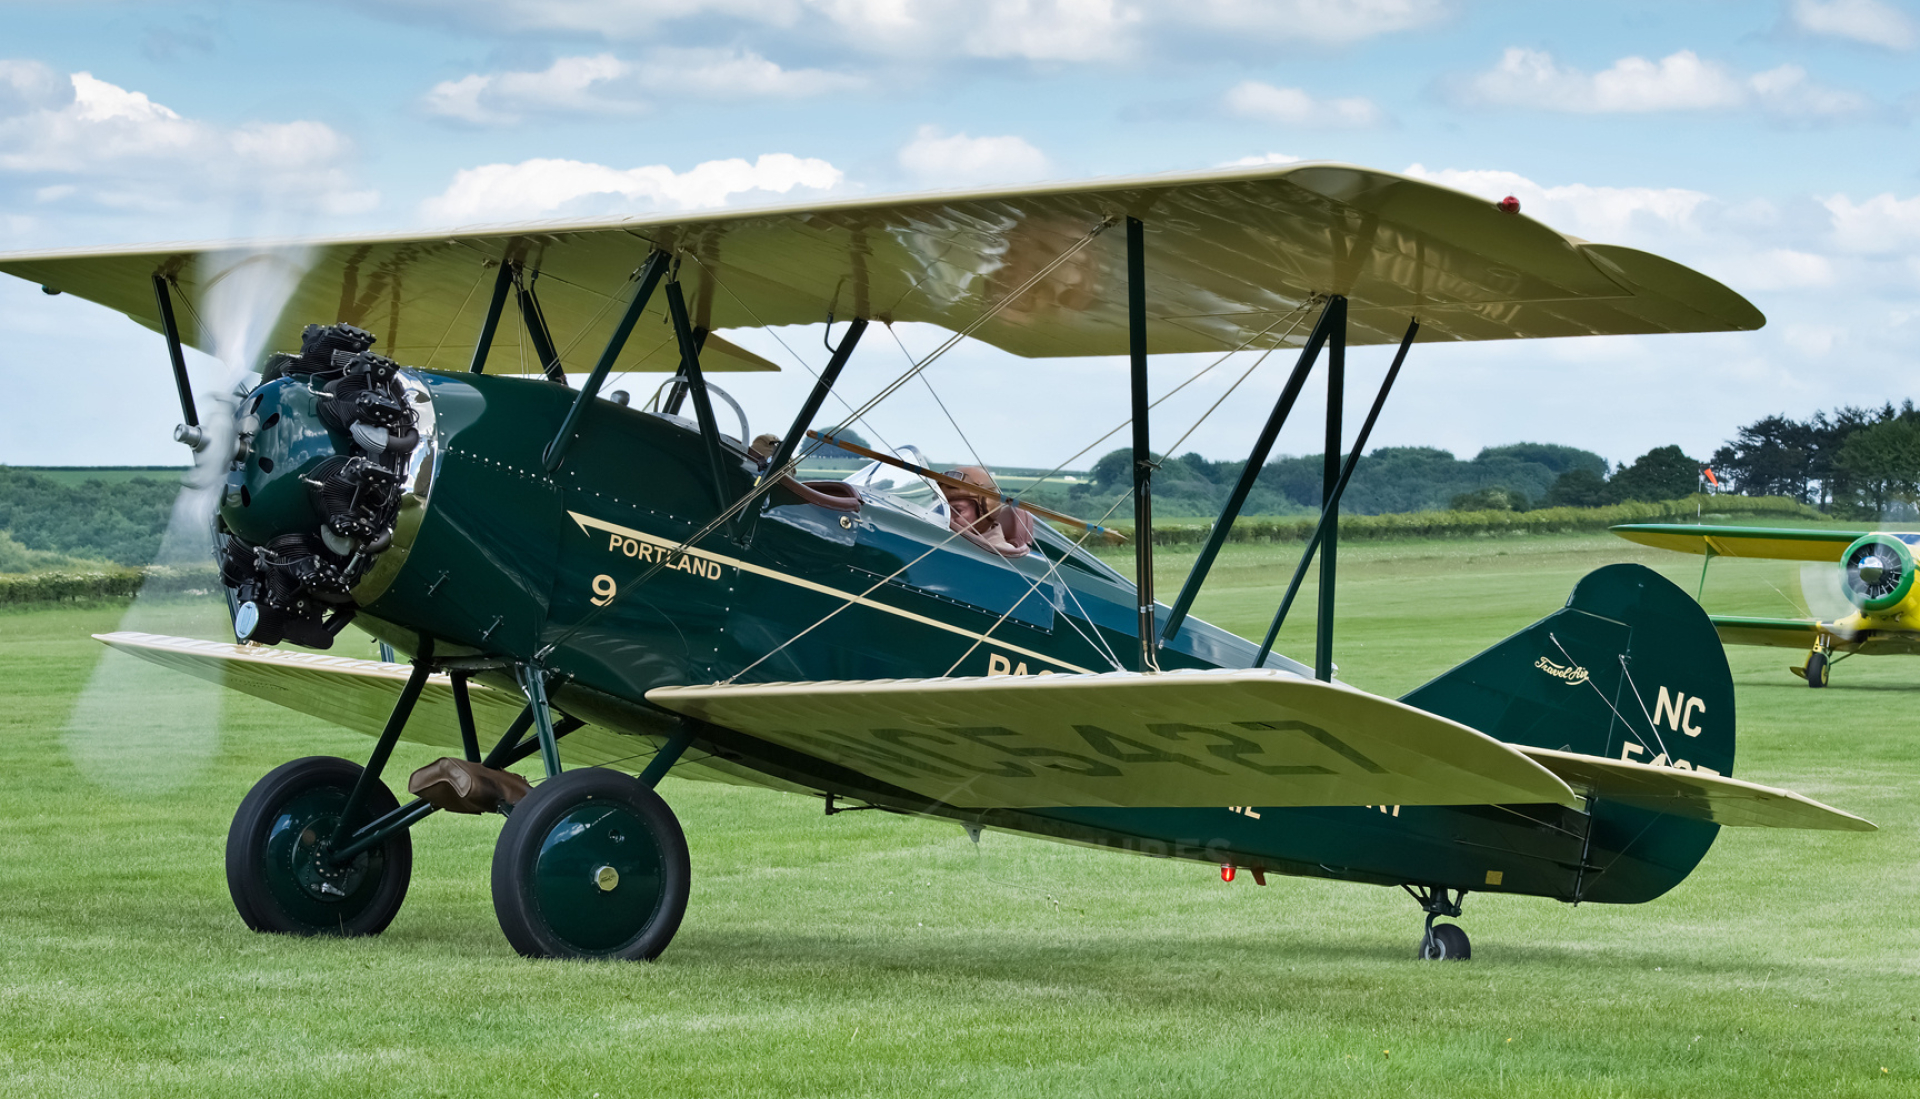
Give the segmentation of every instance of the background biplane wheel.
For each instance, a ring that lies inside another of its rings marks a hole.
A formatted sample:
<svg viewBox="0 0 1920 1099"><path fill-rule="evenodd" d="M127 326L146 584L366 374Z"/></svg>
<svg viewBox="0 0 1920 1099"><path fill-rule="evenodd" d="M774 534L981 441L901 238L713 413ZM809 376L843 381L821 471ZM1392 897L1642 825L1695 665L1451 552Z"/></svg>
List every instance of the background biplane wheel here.
<svg viewBox="0 0 1920 1099"><path fill-rule="evenodd" d="M1825 654L1817 652L1810 654L1805 670L1805 678L1809 687L1817 689L1827 686L1829 674L1828 660Z"/></svg>
<svg viewBox="0 0 1920 1099"><path fill-rule="evenodd" d="M1423 960L1466 960L1470 958L1470 944L1467 934L1458 925L1435 923L1423 938L1418 956Z"/></svg>
<svg viewBox="0 0 1920 1099"><path fill-rule="evenodd" d="M684 915L690 889L690 860L683 831L663 798L632 776L602 768L583 768L547 779L515 806L498 839L492 868L492 890L497 917L512 947L528 957L651 960L667 948Z"/></svg>
<svg viewBox="0 0 1920 1099"><path fill-rule="evenodd" d="M255 931L307 935L372 935L384 930L399 910L407 892L411 869L411 835L403 830L338 867L322 858L322 842L332 835L350 793L364 768L349 760L333 757L308 757L285 764L264 776L241 802L230 829L226 851L227 881L235 906L247 926ZM360 818L363 824L397 808L397 802L384 782L372 785Z"/></svg>

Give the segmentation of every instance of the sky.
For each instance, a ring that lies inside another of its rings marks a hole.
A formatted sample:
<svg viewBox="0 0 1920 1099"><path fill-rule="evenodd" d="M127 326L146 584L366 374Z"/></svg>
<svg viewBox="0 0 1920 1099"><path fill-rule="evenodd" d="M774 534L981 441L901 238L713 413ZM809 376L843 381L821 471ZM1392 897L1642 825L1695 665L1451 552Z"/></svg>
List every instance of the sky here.
<svg viewBox="0 0 1920 1099"><path fill-rule="evenodd" d="M1519 197L1523 211L1572 236L1647 249L1701 270L1749 297L1769 318L1761 332L1418 346L1372 443L1443 447L1466 459L1483 447L1525 440L1581 445L1618 462L1672 443L1701 458L1754 418L1914 397L1920 323L1920 4L1905 0L1685 0L1565 3L1440 0L262 0L246 3L0 2L0 252L143 242L387 231L558 217L706 210L724 206L1186 170L1239 163L1332 160L1421 176L1489 198ZM0 463L49 465L185 464L169 433L179 414L160 337L98 306L0 277ZM1124 434L1070 459L1126 417L1126 370L1119 360L1024 360L968 343L868 419L867 435L921 446L938 460L1081 469ZM1243 457L1291 365L1283 354L1258 366L1246 355L1219 365L1155 413L1155 449ZM827 352L819 327L728 334L784 366L783 374L717 379L745 406L755 431L785 428ZM869 334L840 385L851 401L876 391L946 333L904 324ZM1351 354L1349 405L1364 407L1390 352L1364 348ZM1316 398L1303 401L1275 452L1318 453ZM1178 385L1214 360L1162 355L1152 364L1156 392ZM231 375L197 354L192 369L203 393ZM643 396L658 379L623 382Z"/></svg>

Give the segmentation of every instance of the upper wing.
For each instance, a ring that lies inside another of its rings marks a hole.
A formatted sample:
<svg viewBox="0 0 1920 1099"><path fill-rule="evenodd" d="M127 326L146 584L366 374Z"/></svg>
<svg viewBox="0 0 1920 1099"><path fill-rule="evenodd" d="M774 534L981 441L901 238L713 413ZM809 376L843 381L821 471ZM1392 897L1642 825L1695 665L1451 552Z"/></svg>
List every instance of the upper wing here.
<svg viewBox="0 0 1920 1099"><path fill-rule="evenodd" d="M1768 528L1674 524L1624 524L1609 528L1618 536L1636 543L1676 551L1717 556L1828 562L1839 562L1847 546L1868 532L1818 529Z"/></svg>
<svg viewBox="0 0 1920 1099"><path fill-rule="evenodd" d="M1472 729L1389 699L1276 671L1186 671L1155 675L1135 673L661 687L646 696L658 705L868 774L945 804L967 808L1089 806L1152 807L1576 803L1567 785L1511 747Z"/></svg>
<svg viewBox="0 0 1920 1099"><path fill-rule="evenodd" d="M1588 791L1595 797L1668 814L1707 820L1724 825L1862 831L1876 831L1876 826L1863 819L1792 792L1713 774L1524 746L1521 750L1575 787Z"/></svg>
<svg viewBox="0 0 1920 1099"><path fill-rule="evenodd" d="M1068 257L1090 232L1128 215L1146 223L1148 341L1157 353L1298 345L1311 326L1287 318L1325 293L1349 296L1350 343L1396 342L1414 314L1424 341L1757 329L1765 317L1737 293L1695 271L1642 251L1575 240L1479 198L1409 177L1333 164L1309 164L1106 181L592 222L558 223L303 242L268 252L254 245L157 247L0 255L0 271L107 305L154 329L159 327L151 277L158 272L178 281L183 339L208 349L198 310L212 284L260 262L292 264L304 273L266 346L296 351L304 323L346 321L374 331L381 352L416 366L458 367L480 326L498 261L510 259L537 273L541 306L560 347L590 358L618 319L607 298L629 294L628 277L653 247L678 251L695 324L712 330L817 322L829 316L937 323L994 345L1023 356L1120 354L1128 348L1128 300L1123 233L1109 233ZM659 340L636 339L616 369L631 370L650 354L666 370L677 362ZM982 314L1031 282L1032 286L983 323ZM671 331L643 321L640 333Z"/></svg>

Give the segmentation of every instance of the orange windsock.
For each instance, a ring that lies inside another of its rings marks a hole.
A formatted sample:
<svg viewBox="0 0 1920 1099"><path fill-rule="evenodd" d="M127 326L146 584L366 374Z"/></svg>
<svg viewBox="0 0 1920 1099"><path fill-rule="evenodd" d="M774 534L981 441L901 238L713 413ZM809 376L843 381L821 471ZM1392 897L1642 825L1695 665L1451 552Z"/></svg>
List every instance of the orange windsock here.
<svg viewBox="0 0 1920 1099"><path fill-rule="evenodd" d="M1703 474L1711 485L1717 488L1719 487L1719 483L1712 469L1709 467L1702 470Z"/></svg>

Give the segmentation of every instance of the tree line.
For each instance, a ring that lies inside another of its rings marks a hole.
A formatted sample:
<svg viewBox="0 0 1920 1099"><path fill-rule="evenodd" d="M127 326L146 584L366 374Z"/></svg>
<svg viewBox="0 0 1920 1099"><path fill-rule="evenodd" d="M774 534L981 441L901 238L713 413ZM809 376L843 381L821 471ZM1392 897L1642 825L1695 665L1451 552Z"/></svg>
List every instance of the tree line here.
<svg viewBox="0 0 1920 1099"><path fill-rule="evenodd" d="M1725 486L1742 495L1780 495L1810 504L1841 518L1872 519L1911 517L1920 494L1920 412L1909 399L1896 408L1890 401L1877 409L1845 406L1798 421L1779 413L1740 428L1734 437L1712 454L1711 467Z"/></svg>

